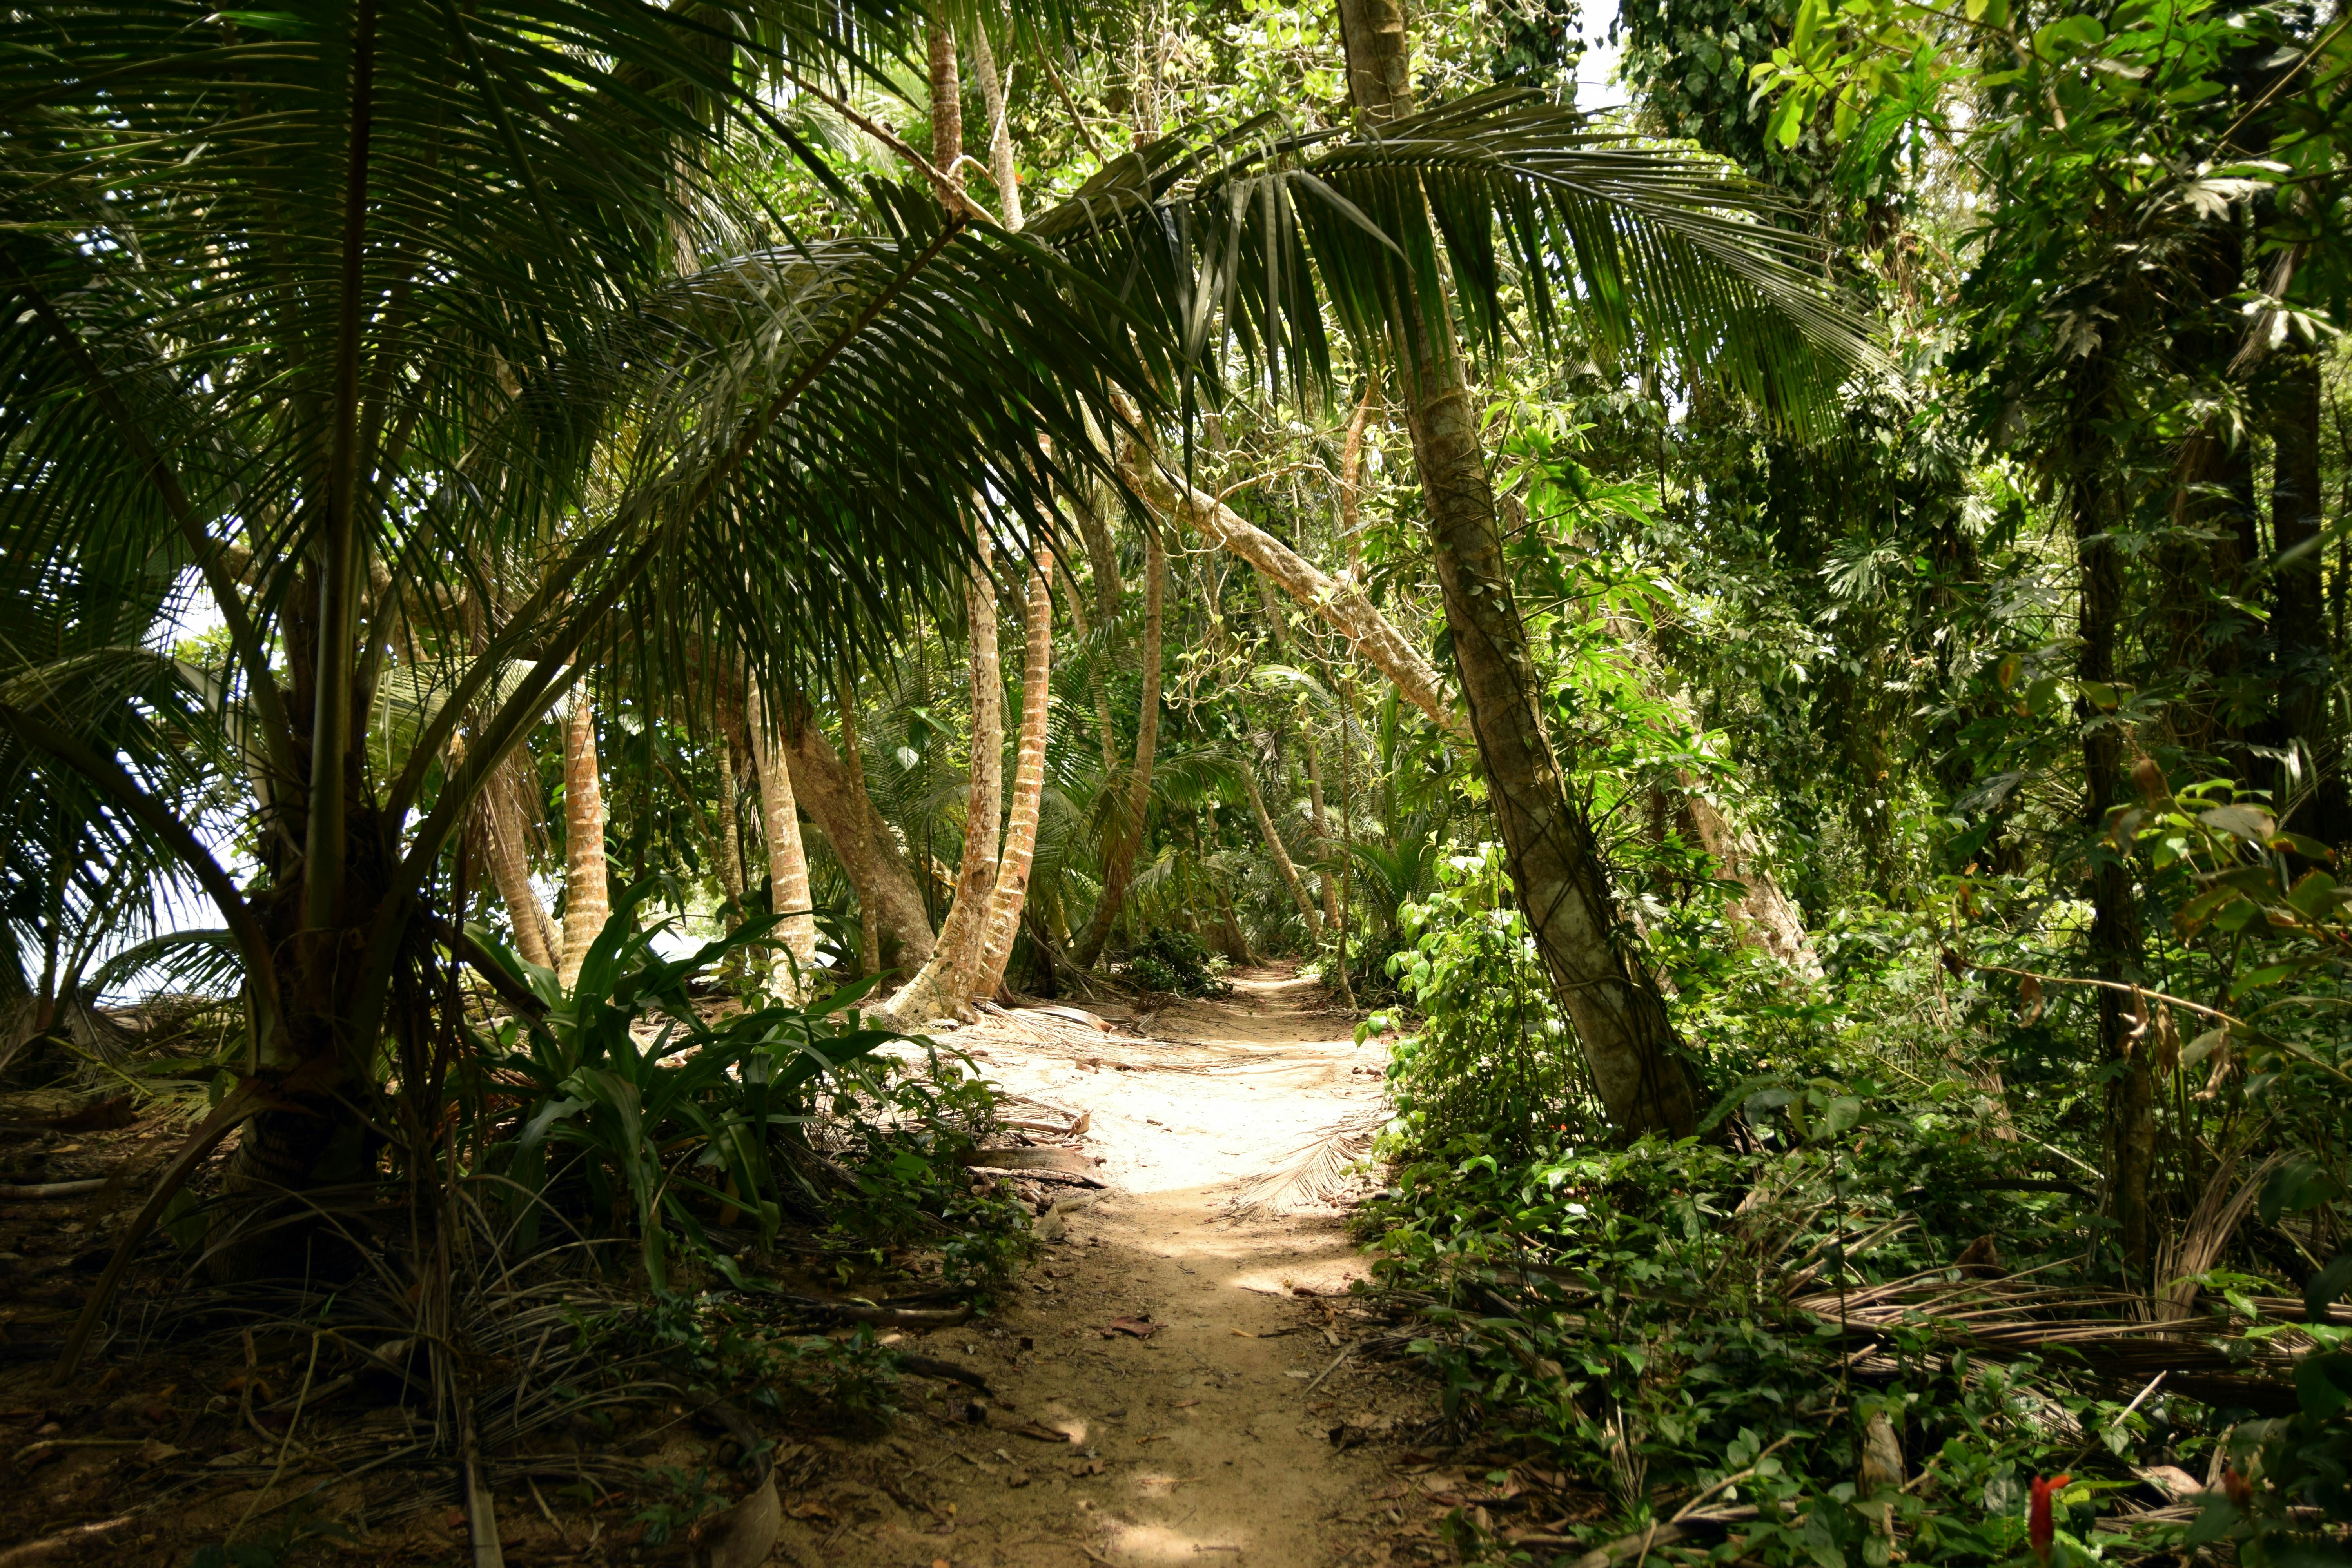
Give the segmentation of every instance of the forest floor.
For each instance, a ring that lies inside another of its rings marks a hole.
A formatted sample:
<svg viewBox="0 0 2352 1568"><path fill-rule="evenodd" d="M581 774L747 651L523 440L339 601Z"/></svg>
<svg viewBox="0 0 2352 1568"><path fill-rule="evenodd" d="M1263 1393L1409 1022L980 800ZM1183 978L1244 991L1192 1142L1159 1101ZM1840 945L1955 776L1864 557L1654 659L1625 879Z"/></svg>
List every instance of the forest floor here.
<svg viewBox="0 0 2352 1568"><path fill-rule="evenodd" d="M1355 1016L1332 1009L1318 985L1272 968L1236 974L1232 996L1158 1010L1015 1008L943 1037L1003 1089L1006 1121L1091 1176L1004 1176L1042 1208L1038 1256L987 1313L958 1327L887 1337L902 1352L950 1363L988 1388L902 1374L895 1423L860 1436L794 1410L772 1431L782 1521L771 1562L813 1568L996 1568L1218 1563L1280 1568L1455 1560L1438 1534L1447 1511L1506 1500L1465 1457L1407 1451L1433 1412L1427 1382L1364 1351L1399 1334L1347 1292L1367 1268L1345 1228L1361 1178L1351 1172L1383 1116L1384 1047L1352 1043ZM146 1117L128 1127L0 1131L0 1183L110 1177L106 1193L0 1205L0 1563L103 1559L174 1568L249 1519L244 1538L314 1486L319 1517L350 1530L281 1543L257 1563L449 1563L465 1557L467 1534L450 1477L434 1470L341 1484L329 1474L402 1439L345 1395L297 1414L303 1440L253 1446L254 1408L303 1380L299 1352L224 1334L113 1365L65 1391L47 1384L45 1358L107 1253L110 1231L177 1137ZM678 1561L685 1545L643 1545L625 1487L595 1507L499 1476L504 1456L490 1457L499 1534L509 1563ZM572 1452L633 1474L707 1472L719 1449L681 1408L602 1439L578 1433ZM141 1297L173 1295L165 1247L133 1286Z"/></svg>
<svg viewBox="0 0 2352 1568"><path fill-rule="evenodd" d="M1381 1436L1428 1405L1427 1394L1383 1366L1357 1366L1350 1347L1361 1331L1346 1294L1366 1266L1344 1231L1346 1194L1328 1182L1339 1162L1317 1152L1360 1152L1381 1110L1383 1048L1352 1043L1353 1016L1327 1009L1319 987L1270 969L1236 975L1231 999L1185 1003L1094 1037L1016 1010L950 1037L1013 1097L1012 1117L1088 1118L1081 1147L1103 1158L1101 1192L1066 1188L1039 1260L988 1326L929 1336L990 1378L990 1428L903 1421L891 1444L941 1511L919 1524L855 1481L842 1488L834 1521L787 1521L784 1545L805 1562L868 1565L1233 1563L1285 1566L1390 1560L1391 1503L1414 1489L1391 1475ZM849 1521L861 1503L883 1516L861 1528ZM1417 1508L1406 1529L1427 1538Z"/></svg>

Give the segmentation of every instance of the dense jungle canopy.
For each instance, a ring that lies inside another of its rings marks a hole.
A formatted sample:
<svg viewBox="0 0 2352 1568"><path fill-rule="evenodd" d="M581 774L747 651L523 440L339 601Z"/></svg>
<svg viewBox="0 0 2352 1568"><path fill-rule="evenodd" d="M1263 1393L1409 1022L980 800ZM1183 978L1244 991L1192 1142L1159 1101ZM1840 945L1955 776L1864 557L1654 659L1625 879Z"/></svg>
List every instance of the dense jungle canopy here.
<svg viewBox="0 0 2352 1568"><path fill-rule="evenodd" d="M1498 1455L1493 1483L1402 1551L1460 1562L1994 1563L2029 1554L2308 1565L2352 1559L2352 452L2347 18L2326 1L1625 0L1604 27L1570 0L898 4L898 0L302 0L271 10L34 2L0 17L0 1117L30 1138L0 1177L35 1177L61 1136L140 1121L173 1137L109 1184L72 1268L10 1262L26 1388L228 1331L310 1347L394 1331L478 1563L498 1558L490 1464L548 1420L521 1359L598 1301L569 1379L704 1401L750 1468L635 1517L646 1551L778 1473L743 1415L883 1421L900 1368L877 1330L991 1307L1061 1220L1049 1152L955 1041L1006 1017L1135 1017L1275 969L1312 978L1382 1076L1385 1112L1311 1156L1376 1262L1357 1310L1429 1404L1414 1442ZM237 1518L161 1550L260 1563L299 1548ZM730 1337L722 1301L774 1302L803 1336ZM1601 107L1582 55L1605 37L1617 79Z"/></svg>

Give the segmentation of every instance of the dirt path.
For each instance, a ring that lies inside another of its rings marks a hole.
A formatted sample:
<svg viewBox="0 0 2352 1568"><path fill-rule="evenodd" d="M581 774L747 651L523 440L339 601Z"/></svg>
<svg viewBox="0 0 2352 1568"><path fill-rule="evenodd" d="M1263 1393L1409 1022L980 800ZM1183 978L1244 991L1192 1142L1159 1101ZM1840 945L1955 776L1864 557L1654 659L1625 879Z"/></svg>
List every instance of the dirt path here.
<svg viewBox="0 0 2352 1568"><path fill-rule="evenodd" d="M1010 1115L1050 1126L1089 1116L1080 1147L1103 1160L1099 1194L1074 1186L1043 1227L1056 1232L1003 1312L980 1328L929 1334L917 1349L982 1372L992 1385L982 1426L961 1390L927 1401L933 1421L904 1421L887 1444L904 1468L823 1491L785 1524L782 1556L808 1564L986 1566L1202 1563L1311 1566L1343 1562L1367 1546L1366 1517L1387 1474L1367 1449L1334 1447L1329 1432L1381 1397L1370 1375L1343 1363L1346 1282L1364 1271L1336 1208L1277 1191L1285 1173L1328 1176L1368 1134L1380 1110L1381 1048L1351 1043L1352 1019L1319 1010L1320 990L1272 971L1237 979L1231 1000L1189 1004L1105 1033L1078 1021L1027 1010L996 1016L953 1037L1013 1097ZM1297 1157L1343 1124L1363 1131L1316 1166ZM1277 1201L1239 1219L1229 1206L1236 1197Z"/></svg>

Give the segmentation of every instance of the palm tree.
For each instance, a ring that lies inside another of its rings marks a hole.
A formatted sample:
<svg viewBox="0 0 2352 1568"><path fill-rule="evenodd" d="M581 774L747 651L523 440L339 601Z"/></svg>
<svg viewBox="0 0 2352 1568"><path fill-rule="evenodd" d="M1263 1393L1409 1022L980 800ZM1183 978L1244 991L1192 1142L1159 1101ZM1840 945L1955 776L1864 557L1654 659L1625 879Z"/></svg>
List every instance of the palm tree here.
<svg viewBox="0 0 2352 1568"><path fill-rule="evenodd" d="M1698 1118L1699 1082L1617 915L1598 847L1546 736L1529 647L1512 594L1457 329L1493 350L1503 331L1507 279L1539 342L1550 343L1570 318L1604 358L1683 364L1790 421L1824 411L1847 367L1873 358L1866 334L1807 268L1801 236L1761 221L1772 204L1720 162L1601 133L1532 92L1500 89L1423 112L1413 100L1398 0L1340 0L1359 132L1279 138L1259 123L1212 142L1163 142L1115 163L1028 228L1100 276L1124 278L1178 333L1188 384L1211 380L1224 342L1261 375L1328 392L1334 382L1324 307L1365 354L1395 367L1426 500L1456 666L1520 899L1612 1121L1623 1131L1687 1131ZM1184 510L1215 534L1223 518L1179 488ZM1349 630L1368 649L1377 627Z"/></svg>
<svg viewBox="0 0 2352 1568"><path fill-rule="evenodd" d="M759 5L676 11L612 0L532 0L491 13L303 3L266 16L137 0L66 20L37 5L0 21L7 210L0 305L18 323L0 350L6 558L51 602L89 580L121 592L144 563L193 570L226 625L230 669L186 720L173 767L251 763L257 864L246 889L188 827L163 777L63 685L11 688L1 710L16 773L54 808L169 858L217 903L245 962L257 1069L176 1163L126 1249L185 1171L248 1116L231 1188L315 1190L362 1178L388 1119L362 1114L387 1049L420 1063L443 952L478 960L457 930L465 868L450 851L486 784L589 667L607 687L684 685L696 648L734 643L756 649L755 677L781 695L800 669L845 658L966 567L975 507L1005 536L1048 531L1048 497L1081 483L1113 389L1148 406L1160 380L1150 323L1047 253L908 192L869 191L870 236L760 247L761 216L711 172L728 142L788 131L767 108L766 86L908 45L898 6ZM496 605L480 562L542 561L539 588L499 611L477 648L448 606ZM364 716L394 671L432 689L399 749L372 747ZM89 849L54 835L6 846L34 881ZM404 1068L409 1097L438 1090Z"/></svg>

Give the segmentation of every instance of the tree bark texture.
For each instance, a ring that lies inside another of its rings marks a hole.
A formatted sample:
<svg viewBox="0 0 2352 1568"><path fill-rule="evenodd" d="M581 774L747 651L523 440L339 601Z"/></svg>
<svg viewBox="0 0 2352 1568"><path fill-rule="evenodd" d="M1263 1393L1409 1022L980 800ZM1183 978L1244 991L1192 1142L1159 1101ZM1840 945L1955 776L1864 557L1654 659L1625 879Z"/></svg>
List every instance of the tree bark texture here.
<svg viewBox="0 0 2352 1568"><path fill-rule="evenodd" d="M755 685L748 689L746 717L758 774L770 884L771 912L784 917L776 932L791 963L777 964L776 990L788 1000L798 1001L805 988L793 971L804 976L814 965L816 930L805 850L800 828L797 802L789 763L779 737L769 729L760 694Z"/></svg>
<svg viewBox="0 0 2352 1568"><path fill-rule="evenodd" d="M950 181L960 186L963 183L958 166L962 155L962 136L961 87L955 39L950 26L935 18L929 25L928 39L929 82L932 135L931 162Z"/></svg>
<svg viewBox="0 0 2352 1568"><path fill-rule="evenodd" d="M574 689L566 735L565 773L566 879L562 950L557 975L567 991L575 984L588 948L602 931L611 913L604 837L605 822L593 705L584 683Z"/></svg>
<svg viewBox="0 0 2352 1568"><path fill-rule="evenodd" d="M995 586L991 572L985 533L966 588L972 727L963 843L953 896L929 961L887 1005L887 1012L906 1026L917 1026L937 1016L960 1016L969 1011L962 987L976 970L998 865L1003 804L1003 689Z"/></svg>
<svg viewBox="0 0 2352 1568"><path fill-rule="evenodd" d="M1014 778L1002 857L988 909L977 967L966 982L964 994L971 999L992 996L1002 984L1025 904L1042 805L1048 736L1054 607L1050 589L1050 557L1041 550L1028 583L1022 715Z"/></svg>
<svg viewBox="0 0 2352 1568"><path fill-rule="evenodd" d="M1685 805L1699 847L1717 863L1717 875L1740 884L1742 891L1725 909L1734 925L1774 959L1806 974L1820 976L1822 966L1800 912L1762 861L1761 850L1753 837L1736 824L1707 795L1685 785Z"/></svg>
<svg viewBox="0 0 2352 1568"><path fill-rule="evenodd" d="M1146 530L1145 613L1139 657L1142 685L1135 762L1120 821L1106 858L1104 885L1093 914L1073 945L1071 957L1079 969L1091 968L1098 962L1127 894L1146 827L1162 687L1161 666L1165 572L1164 546L1156 528Z"/></svg>
<svg viewBox="0 0 2352 1568"><path fill-rule="evenodd" d="M1494 500L1459 355L1423 340L1405 383L1409 428L1423 489L1457 668L1518 896L1559 997L1576 1027L1588 1071L1613 1124L1623 1132L1689 1133L1701 1113L1702 1085L1694 1066L1682 1053L1658 989L1643 964L1631 961L1594 836L1552 752L1545 730L1535 668L1512 592ZM1351 89L1361 122L1370 131L1413 111L1407 43L1400 0L1339 0Z"/></svg>
<svg viewBox="0 0 2352 1568"><path fill-rule="evenodd" d="M862 914L872 913L875 931L860 942L868 973L877 973L884 944L891 945L898 965L920 967L934 952L935 940L922 896L898 843L865 791L861 769L835 752L810 716L803 713L801 723L786 727L787 763L794 782L796 800L826 834L856 890ZM856 740L853 689L845 681L844 752L863 763Z"/></svg>

